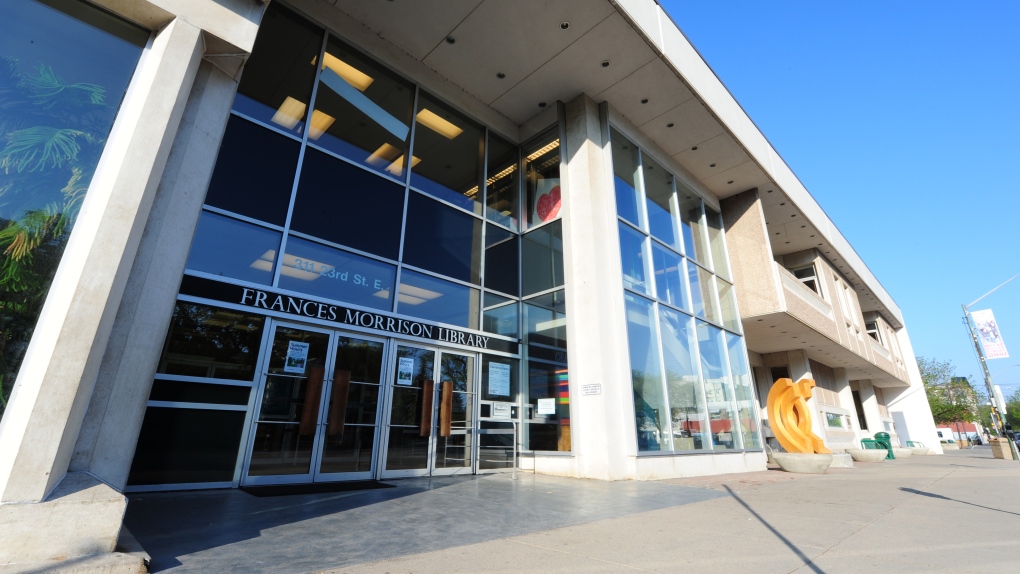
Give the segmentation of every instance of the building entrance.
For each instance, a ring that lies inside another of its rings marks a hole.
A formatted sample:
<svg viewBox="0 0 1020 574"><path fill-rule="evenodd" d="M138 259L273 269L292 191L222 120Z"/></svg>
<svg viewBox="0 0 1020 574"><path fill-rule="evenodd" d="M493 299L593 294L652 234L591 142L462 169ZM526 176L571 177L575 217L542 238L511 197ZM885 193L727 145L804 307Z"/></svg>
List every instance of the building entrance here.
<svg viewBox="0 0 1020 574"><path fill-rule="evenodd" d="M271 320L269 338L260 361L260 374L241 485L285 484L475 472L475 427L478 354Z"/></svg>

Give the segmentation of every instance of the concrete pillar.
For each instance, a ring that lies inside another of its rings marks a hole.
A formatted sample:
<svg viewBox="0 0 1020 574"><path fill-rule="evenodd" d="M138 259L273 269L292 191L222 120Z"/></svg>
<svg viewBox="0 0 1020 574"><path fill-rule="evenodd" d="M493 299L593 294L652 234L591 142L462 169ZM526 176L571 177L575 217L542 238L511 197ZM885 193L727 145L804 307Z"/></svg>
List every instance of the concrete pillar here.
<svg viewBox="0 0 1020 574"><path fill-rule="evenodd" d="M837 368L833 370L838 391L838 394L841 407L850 413L851 428L855 436L854 440L856 448L860 446L860 439L862 438L860 424L857 418L856 409L849 379L845 368Z"/></svg>
<svg viewBox="0 0 1020 574"><path fill-rule="evenodd" d="M61 558L112 551L126 503L125 499L87 474L65 477L138 245L204 50L202 30L178 18L160 30L144 53L128 90L56 274L0 428L0 531L0 563ZM59 523L61 535L33 544L40 533Z"/></svg>
<svg viewBox="0 0 1020 574"><path fill-rule="evenodd" d="M916 360L906 328L905 327L896 332L897 338L910 384L908 388L885 389L884 394L890 414L897 419L901 439L921 442L937 454L943 454L941 445ZM904 424L900 422L901 417Z"/></svg>
<svg viewBox="0 0 1020 574"><path fill-rule="evenodd" d="M745 318L774 313L778 310L785 310L786 306L777 269L774 264L761 200L757 188L721 200L720 205L724 221L725 233L741 317Z"/></svg>
<svg viewBox="0 0 1020 574"><path fill-rule="evenodd" d="M122 492L125 487L152 383L182 276L237 86L236 80L208 62L202 61L144 232L116 319L70 467L70 471L87 471Z"/></svg>
<svg viewBox="0 0 1020 574"><path fill-rule="evenodd" d="M874 388L870 380L858 380L859 393L868 428L868 431L862 431L862 438L871 438L877 432L885 432L885 425L880 412L877 398L875 395Z"/></svg>
<svg viewBox="0 0 1020 574"><path fill-rule="evenodd" d="M566 139L563 151L565 184L563 226L570 381L572 437L578 477L610 480L628 478L627 460L636 454L637 446L632 387L628 354L626 322L610 150L606 121L594 100L583 94L565 105ZM586 385L600 385L600 394L583 395L581 388Z"/></svg>

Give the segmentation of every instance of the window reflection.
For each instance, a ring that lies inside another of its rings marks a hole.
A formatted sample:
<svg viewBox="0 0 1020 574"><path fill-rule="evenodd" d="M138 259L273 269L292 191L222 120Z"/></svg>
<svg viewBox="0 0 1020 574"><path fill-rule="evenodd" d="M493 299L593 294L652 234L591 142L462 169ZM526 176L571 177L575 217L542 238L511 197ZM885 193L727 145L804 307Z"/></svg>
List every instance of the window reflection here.
<svg viewBox="0 0 1020 574"><path fill-rule="evenodd" d="M308 136L309 142L334 152L360 165L402 180L407 166L406 158L414 90L413 86L362 56L335 38L330 36L320 67L320 81Z"/></svg>
<svg viewBox="0 0 1020 574"><path fill-rule="evenodd" d="M524 305L525 345L527 372L527 396L523 398L531 413L530 421L526 426L526 449L540 451L567 451L571 450L569 381L567 358L567 336L564 291L558 291L527 300Z"/></svg>
<svg viewBox="0 0 1020 574"><path fill-rule="evenodd" d="M741 326L739 316L737 312L736 296L734 286L719 278L716 279L719 295L721 321L724 327L733 331L740 331Z"/></svg>
<svg viewBox="0 0 1020 574"><path fill-rule="evenodd" d="M403 263L429 270L452 278L477 284L480 280L481 264L481 243L482 221L420 194L412 192L409 197L403 251Z"/></svg>
<svg viewBox="0 0 1020 574"><path fill-rule="evenodd" d="M562 222L555 222L526 234L522 237L522 255L521 260L523 291L525 296L563 285Z"/></svg>
<svg viewBox="0 0 1020 574"><path fill-rule="evenodd" d="M638 148L614 130L611 133L614 174L614 181L617 210L618 215L636 225L642 225L639 217L637 188L638 158Z"/></svg>
<svg viewBox="0 0 1020 574"><path fill-rule="evenodd" d="M716 449L741 449L741 439L733 405L733 391L729 376L729 366L727 362L721 330L701 321L696 321L702 372L704 379L707 404L709 412L709 424Z"/></svg>
<svg viewBox="0 0 1020 574"><path fill-rule="evenodd" d="M279 286L282 288L387 311L392 308L393 290L396 270L395 266L291 236L287 242L285 254L281 263Z"/></svg>
<svg viewBox="0 0 1020 574"><path fill-rule="evenodd" d="M519 237L498 227L489 225L486 231L485 284L486 288L516 296L519 292L518 282L519 278Z"/></svg>
<svg viewBox="0 0 1020 574"><path fill-rule="evenodd" d="M663 391L658 339L656 334L654 308L651 302L629 293L625 293L629 349L639 451L670 450L669 437L669 411L666 406Z"/></svg>
<svg viewBox="0 0 1020 574"><path fill-rule="evenodd" d="M559 216L561 209L560 170L560 143L555 131L547 134L525 150L525 167L527 194L527 222L531 227L553 220Z"/></svg>
<svg viewBox="0 0 1020 574"><path fill-rule="evenodd" d="M486 217L490 220L506 226L515 231L519 230L518 221L519 148L490 133L489 137L486 191Z"/></svg>
<svg viewBox="0 0 1020 574"><path fill-rule="evenodd" d="M723 223L721 214L711 209L706 206L705 210L708 236L712 253L713 267L716 274L727 279L731 277L729 271L728 260L723 238Z"/></svg>
<svg viewBox="0 0 1020 574"><path fill-rule="evenodd" d="M684 243L685 254L689 257L704 264L707 260L707 252L701 222L701 200L689 189L678 181L677 183L680 207L680 218Z"/></svg>
<svg viewBox="0 0 1020 574"><path fill-rule="evenodd" d="M398 292L398 313L433 321L469 328L477 328L479 313L479 294L478 290L409 270L402 269Z"/></svg>
<svg viewBox="0 0 1020 574"><path fill-rule="evenodd" d="M711 449L711 441L705 431L708 418L704 395L698 371L692 320L689 316L659 306L660 331L671 420L673 449L677 451Z"/></svg>
<svg viewBox="0 0 1020 574"><path fill-rule="evenodd" d="M488 293L484 293L484 304L482 330L489 332L512 337L516 337L518 332L518 309L519 305L515 300Z"/></svg>
<svg viewBox="0 0 1020 574"><path fill-rule="evenodd" d="M281 233L210 212L202 212L186 266L188 269L267 285L272 282L274 267L282 235Z"/></svg>
<svg viewBox="0 0 1020 574"><path fill-rule="evenodd" d="M293 230L394 260L398 258L404 202L404 190L401 186L318 151L309 150L305 153L291 225Z"/></svg>
<svg viewBox="0 0 1020 574"><path fill-rule="evenodd" d="M675 214L677 206L673 189L673 176L660 165L646 155L642 154L643 180L645 189L648 224L648 228L652 236L679 250L680 235L677 226Z"/></svg>
<svg viewBox="0 0 1020 574"><path fill-rule="evenodd" d="M206 204L280 226L284 225L291 196L300 147L299 143L236 116L230 116L206 198Z"/></svg>
<svg viewBox="0 0 1020 574"><path fill-rule="evenodd" d="M175 307L157 371L164 374L251 381L254 377L264 322L264 317L237 311L178 301Z"/></svg>
<svg viewBox="0 0 1020 574"><path fill-rule="evenodd" d="M233 107L236 111L285 131L301 135L304 126L315 74L315 63L322 46L322 30L277 3L271 3L263 16L251 55L244 68Z"/></svg>
<svg viewBox="0 0 1020 574"><path fill-rule="evenodd" d="M481 189L482 129L462 115L423 92L419 92L418 110L415 116L415 126L411 180L411 185L420 190L477 214L481 215L483 195Z"/></svg>
<svg viewBox="0 0 1020 574"><path fill-rule="evenodd" d="M652 246L652 252L657 298L676 307L688 310L686 288L684 280L684 264L681 256L653 241Z"/></svg>
<svg viewBox="0 0 1020 574"><path fill-rule="evenodd" d="M648 273L646 267L647 262L644 252L645 236L622 222L619 224L621 259L625 287L649 294L650 289L647 279Z"/></svg>
<svg viewBox="0 0 1020 574"><path fill-rule="evenodd" d="M741 337L727 333L726 338L730 365L733 378L734 391L738 412L738 417L744 448L760 448L760 437L755 404L754 387L747 360L747 354Z"/></svg>

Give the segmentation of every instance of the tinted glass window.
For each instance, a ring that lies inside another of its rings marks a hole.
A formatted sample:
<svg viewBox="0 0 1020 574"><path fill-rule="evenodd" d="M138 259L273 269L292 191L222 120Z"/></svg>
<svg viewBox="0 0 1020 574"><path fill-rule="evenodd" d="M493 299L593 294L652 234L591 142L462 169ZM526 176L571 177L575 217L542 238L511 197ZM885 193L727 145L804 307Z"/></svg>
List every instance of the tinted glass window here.
<svg viewBox="0 0 1020 574"><path fill-rule="evenodd" d="M669 405L671 415L674 451L707 449L711 447L711 441L705 432L707 416L704 394L698 371L697 358L694 351L695 347L692 319L688 316L659 306L660 330Z"/></svg>
<svg viewBox="0 0 1020 574"><path fill-rule="evenodd" d="M705 210L706 214L707 230L712 254L714 271L720 276L728 279L730 276L728 262L723 237L723 221L720 213L710 209L706 206Z"/></svg>
<svg viewBox="0 0 1020 574"><path fill-rule="evenodd" d="M522 260L521 265L523 278L523 295L528 295L563 285L562 222L556 222L535 230L523 236L522 245Z"/></svg>
<svg viewBox="0 0 1020 574"><path fill-rule="evenodd" d="M282 236L279 232L206 211L202 213L192 245L186 267L192 270L263 284L271 284L273 277L273 269Z"/></svg>
<svg viewBox="0 0 1020 574"><path fill-rule="evenodd" d="M623 223L619 223L621 258L624 282L625 287L645 293L649 293L647 262L644 250L644 244L646 236Z"/></svg>
<svg viewBox="0 0 1020 574"><path fill-rule="evenodd" d="M719 294L721 321L724 327L731 330L740 332L740 319L737 313L736 304L736 295L734 286L719 278L715 278Z"/></svg>
<svg viewBox="0 0 1020 574"><path fill-rule="evenodd" d="M637 180L638 164L638 148L614 130L611 137L617 211L619 216L637 225L641 225L638 208Z"/></svg>
<svg viewBox="0 0 1020 574"><path fill-rule="evenodd" d="M153 385L149 399L154 401L202 403L233 405L244 405L248 403L252 387L190 382L156 380Z"/></svg>
<svg viewBox="0 0 1020 574"><path fill-rule="evenodd" d="M309 142L323 147L371 169L403 180L406 172L406 154L409 137L414 88L411 84L402 80L331 37L322 62L319 87L309 130Z"/></svg>
<svg viewBox="0 0 1020 574"><path fill-rule="evenodd" d="M246 412L149 407L145 414L128 480L129 485L213 482L230 482L233 478Z"/></svg>
<svg viewBox="0 0 1020 574"><path fill-rule="evenodd" d="M567 360L567 337L564 292L558 291L528 300L524 305L524 342L527 354L525 396L523 401L529 408L533 422L528 424L526 449L534 450L571 451L569 375Z"/></svg>
<svg viewBox="0 0 1020 574"><path fill-rule="evenodd" d="M685 252L688 257L703 263L707 262L706 248L701 221L701 200L688 189L678 182L681 222Z"/></svg>
<svg viewBox="0 0 1020 574"><path fill-rule="evenodd" d="M206 199L207 204L256 219L283 226L286 218L301 144L236 116L230 117Z"/></svg>
<svg viewBox="0 0 1020 574"><path fill-rule="evenodd" d="M248 116L294 134L300 134L303 130L315 74L315 65L322 46L322 30L277 3L271 3L262 19L251 56L245 65L234 104L234 109Z"/></svg>
<svg viewBox="0 0 1020 574"><path fill-rule="evenodd" d="M438 322L470 328L477 328L479 312L479 294L478 290L405 269L401 273L401 282L399 287L398 308L399 313Z"/></svg>
<svg viewBox="0 0 1020 574"><path fill-rule="evenodd" d="M559 216L561 209L560 168L560 143L556 133L549 133L525 150L525 163L527 207L527 224L532 227L553 220Z"/></svg>
<svg viewBox="0 0 1020 574"><path fill-rule="evenodd" d="M0 415L12 389L49 288L80 209L129 82L150 33L83 2L71 0L60 1L2 0L0 4L0 225L0 383Z"/></svg>
<svg viewBox="0 0 1020 574"><path fill-rule="evenodd" d="M479 283L481 264L481 239L482 221L417 193L411 193L409 198L403 257L404 263L425 269L463 281Z"/></svg>
<svg viewBox="0 0 1020 574"><path fill-rule="evenodd" d="M646 154L642 154L643 178L645 187L648 227L651 234L674 248L679 249L679 232L674 214L676 203L674 199L673 184L673 176Z"/></svg>
<svg viewBox="0 0 1020 574"><path fill-rule="evenodd" d="M482 327L484 331L512 337L518 336L518 303L514 300L489 293L485 293Z"/></svg>
<svg viewBox="0 0 1020 574"><path fill-rule="evenodd" d="M518 230L518 204L519 166L518 147L490 134L489 138L486 192L486 217L492 221L505 225L515 231Z"/></svg>
<svg viewBox="0 0 1020 574"><path fill-rule="evenodd" d="M747 362L742 338L731 334L726 333L726 338L739 420L744 448L760 448L760 436L758 431L753 382Z"/></svg>
<svg viewBox="0 0 1020 574"><path fill-rule="evenodd" d="M716 449L741 449L741 440L733 399L733 390L729 378L729 369L721 330L700 321L696 321L697 334L701 358L702 375L704 379L707 404L712 434Z"/></svg>
<svg viewBox="0 0 1020 574"><path fill-rule="evenodd" d="M420 92L415 129L412 164L411 185L431 195L478 214L482 214L481 171L482 145L482 129L462 115L423 92Z"/></svg>
<svg viewBox="0 0 1020 574"><path fill-rule="evenodd" d="M163 352L156 372L165 374L252 381L258 356L264 322L264 317L226 309L178 301L173 313Z"/></svg>
<svg viewBox="0 0 1020 574"><path fill-rule="evenodd" d="M338 300L362 306L384 310L391 310L396 266L291 236L288 240L281 270L279 284L281 288Z"/></svg>
<svg viewBox="0 0 1020 574"><path fill-rule="evenodd" d="M292 229L360 250L396 260L398 256L405 189L401 186L317 151L308 150L305 154L292 220Z"/></svg>
<svg viewBox="0 0 1020 574"><path fill-rule="evenodd" d="M656 332L654 309L651 302L626 292L625 296L630 360L639 450L644 451L670 450L669 437L669 413L663 392L661 365L659 359L659 346Z"/></svg>
<svg viewBox="0 0 1020 574"><path fill-rule="evenodd" d="M677 307L688 310L686 287L684 279L683 261L680 255L652 241L652 254L654 267L656 291L658 299Z"/></svg>
<svg viewBox="0 0 1020 574"><path fill-rule="evenodd" d="M519 293L518 283L519 275L519 238L515 235L491 225L486 229L486 241L487 245L485 261L485 287L491 289L515 296Z"/></svg>

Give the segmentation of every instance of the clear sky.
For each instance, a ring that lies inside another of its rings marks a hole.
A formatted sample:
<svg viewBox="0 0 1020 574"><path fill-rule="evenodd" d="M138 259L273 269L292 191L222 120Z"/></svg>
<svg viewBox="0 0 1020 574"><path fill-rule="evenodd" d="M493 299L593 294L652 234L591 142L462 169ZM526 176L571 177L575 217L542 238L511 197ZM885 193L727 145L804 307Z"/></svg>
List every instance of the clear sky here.
<svg viewBox="0 0 1020 574"><path fill-rule="evenodd" d="M982 384L980 367L963 326L961 304L969 303L1020 271L1020 1L960 2L788 2L658 0L828 214L901 308L916 355L952 361L960 375ZM1020 385L1020 289L1020 277L973 307L993 309L1011 358L988 361L993 377L1007 395Z"/></svg>

